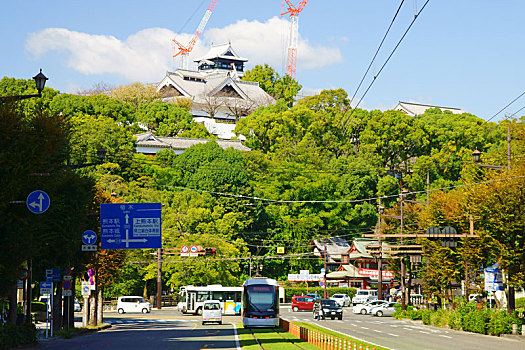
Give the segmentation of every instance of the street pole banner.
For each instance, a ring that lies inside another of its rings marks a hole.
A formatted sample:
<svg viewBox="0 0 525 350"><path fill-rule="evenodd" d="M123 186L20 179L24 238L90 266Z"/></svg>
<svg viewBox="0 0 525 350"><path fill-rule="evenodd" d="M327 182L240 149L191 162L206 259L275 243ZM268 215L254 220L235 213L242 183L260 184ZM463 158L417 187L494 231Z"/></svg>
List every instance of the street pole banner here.
<svg viewBox="0 0 525 350"><path fill-rule="evenodd" d="M379 274L378 270L374 269L370 269L360 268L358 270L358 274L363 275L369 276L376 279L378 278ZM382 275L383 279L393 279L394 277L393 273L390 271L386 270L382 270Z"/></svg>

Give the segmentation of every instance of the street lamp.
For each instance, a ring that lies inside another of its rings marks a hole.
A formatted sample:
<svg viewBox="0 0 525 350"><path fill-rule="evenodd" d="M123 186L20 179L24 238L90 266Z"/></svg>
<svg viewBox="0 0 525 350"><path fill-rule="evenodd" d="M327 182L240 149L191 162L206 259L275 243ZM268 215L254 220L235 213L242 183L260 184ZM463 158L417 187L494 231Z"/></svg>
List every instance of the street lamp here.
<svg viewBox="0 0 525 350"><path fill-rule="evenodd" d="M507 127L507 166L490 165L482 164L477 164L480 162L481 156L481 152L476 148L472 153L473 160L475 164L475 166L484 167L494 169L502 169L506 168L510 173L511 165L511 142L510 127L510 123Z"/></svg>
<svg viewBox="0 0 525 350"><path fill-rule="evenodd" d="M7 96L0 97L0 103L17 101L34 97L42 97L42 92L44 88L45 84L48 79L42 72L42 69L40 69L40 72L32 78L35 80L36 88L38 92L38 94L25 95L21 95Z"/></svg>

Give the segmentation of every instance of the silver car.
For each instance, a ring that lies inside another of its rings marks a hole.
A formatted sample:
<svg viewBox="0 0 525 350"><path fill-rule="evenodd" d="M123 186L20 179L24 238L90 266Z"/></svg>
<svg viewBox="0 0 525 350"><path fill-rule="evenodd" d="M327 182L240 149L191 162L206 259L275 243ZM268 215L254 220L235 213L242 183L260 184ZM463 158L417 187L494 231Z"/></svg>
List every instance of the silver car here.
<svg viewBox="0 0 525 350"><path fill-rule="evenodd" d="M371 309L377 306L384 305L382 304L386 304L389 302L382 300L375 300L363 304L359 304L354 306L352 310L353 310L353 313L358 314L366 315L371 313Z"/></svg>
<svg viewBox="0 0 525 350"><path fill-rule="evenodd" d="M389 302L384 304L376 306L370 309L370 313L375 316L380 316L378 317L387 316L391 316L395 311L395 305L398 305L398 303L393 302Z"/></svg>
<svg viewBox="0 0 525 350"><path fill-rule="evenodd" d="M329 299L335 300L338 304L338 305L342 307L346 306L350 306L351 302L351 298L346 294L335 294Z"/></svg>

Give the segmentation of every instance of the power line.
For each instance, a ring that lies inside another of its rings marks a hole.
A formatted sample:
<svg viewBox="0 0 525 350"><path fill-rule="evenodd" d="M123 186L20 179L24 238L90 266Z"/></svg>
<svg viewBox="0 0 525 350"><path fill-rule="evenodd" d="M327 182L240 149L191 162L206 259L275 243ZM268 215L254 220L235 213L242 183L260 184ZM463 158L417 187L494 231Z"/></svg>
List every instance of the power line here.
<svg viewBox="0 0 525 350"><path fill-rule="evenodd" d="M494 118L507 108L524 95L525 95L525 91L522 93L517 97L500 110L490 118L486 121L488 122Z"/></svg>
<svg viewBox="0 0 525 350"><path fill-rule="evenodd" d="M373 79L364 93L359 100L356 106L353 108L351 113L347 119L347 121L352 117L355 111L370 89L374 83L389 61L413 25L430 0L427 0L423 6L420 10L414 17L414 18L392 51L378 72L373 78ZM343 126L345 130L347 123L346 122Z"/></svg>
<svg viewBox="0 0 525 350"><path fill-rule="evenodd" d="M404 0L402 0L384 36L371 61L359 84L350 101L350 103L352 103L363 82L374 62L386 38L404 2Z"/></svg>

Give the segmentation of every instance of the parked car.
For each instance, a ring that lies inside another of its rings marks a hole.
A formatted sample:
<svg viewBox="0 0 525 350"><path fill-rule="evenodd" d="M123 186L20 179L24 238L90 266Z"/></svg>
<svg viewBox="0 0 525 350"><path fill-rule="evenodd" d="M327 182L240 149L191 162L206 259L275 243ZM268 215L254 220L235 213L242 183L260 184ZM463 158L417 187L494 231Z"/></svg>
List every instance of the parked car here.
<svg viewBox="0 0 525 350"><path fill-rule="evenodd" d="M387 303L372 307L370 310L370 314L381 317L384 316L391 316L395 311L395 305L400 305L400 304L393 302L389 302Z"/></svg>
<svg viewBox="0 0 525 350"><path fill-rule="evenodd" d="M353 306L353 313L357 314L361 314L366 315L364 314L369 314L371 309L376 306L377 306L389 303L388 302L383 300L375 300L373 301Z"/></svg>
<svg viewBox="0 0 525 350"><path fill-rule="evenodd" d="M334 294L330 299L334 300L342 307L346 306L350 306L351 302L351 298L346 294Z"/></svg>
<svg viewBox="0 0 525 350"><path fill-rule="evenodd" d="M320 298L317 293L309 293L305 295L308 297L310 297L315 300Z"/></svg>
<svg viewBox="0 0 525 350"><path fill-rule="evenodd" d="M379 299L378 298L377 290L367 289L358 289L355 296L352 299L353 306L354 305L361 304L375 300Z"/></svg>
<svg viewBox="0 0 525 350"><path fill-rule="evenodd" d="M138 296L122 296L118 297L117 304L117 309L118 313L122 314L128 312L135 312L150 313L151 309L150 303L145 301L142 297Z"/></svg>
<svg viewBox="0 0 525 350"><path fill-rule="evenodd" d="M317 299L315 302L313 312L314 319L318 319L330 317L333 321L336 317L340 320L342 320L343 310L334 300L330 299Z"/></svg>
<svg viewBox="0 0 525 350"><path fill-rule="evenodd" d="M293 297L292 298L292 310L295 312L302 310L312 311L314 307L314 301L316 300L311 297L307 296L295 296Z"/></svg>
<svg viewBox="0 0 525 350"><path fill-rule="evenodd" d="M78 312L82 311L82 309L80 304L75 298L74 303L74 312Z"/></svg>
<svg viewBox="0 0 525 350"><path fill-rule="evenodd" d="M216 322L220 324L222 324L222 312L220 304L220 302L216 300L207 300L203 302L202 319L202 323L203 325L208 322Z"/></svg>

